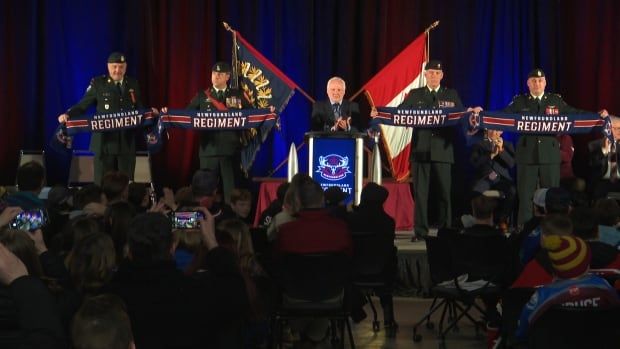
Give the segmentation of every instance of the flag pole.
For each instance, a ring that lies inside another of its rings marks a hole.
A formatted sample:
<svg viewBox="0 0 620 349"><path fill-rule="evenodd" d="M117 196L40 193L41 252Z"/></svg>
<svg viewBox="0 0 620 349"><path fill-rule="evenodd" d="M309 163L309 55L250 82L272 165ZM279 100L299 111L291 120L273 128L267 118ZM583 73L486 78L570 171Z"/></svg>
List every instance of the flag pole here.
<svg viewBox="0 0 620 349"><path fill-rule="evenodd" d="M424 32L427 34L426 39L425 62L426 61L427 63L430 57L430 31L434 29L439 25L440 21L438 20L434 22L430 25L430 26L426 28Z"/></svg>
<svg viewBox="0 0 620 349"><path fill-rule="evenodd" d="M234 45L236 45L236 35L237 31L232 28L227 22L223 21L222 23L225 29L230 32L233 33L233 41ZM295 89L297 90L312 103L316 102L315 101L309 94L296 84L295 85ZM234 46L233 47L233 51L234 53L236 47ZM236 60L236 56L235 54L235 58Z"/></svg>
<svg viewBox="0 0 620 349"><path fill-rule="evenodd" d="M428 61L429 43L429 35L430 31L434 29L440 24L440 20L438 20L434 22L423 31L427 34L426 45L427 47L426 52L425 61ZM364 91L364 85L354 94L348 99L351 101L353 100L357 97Z"/></svg>

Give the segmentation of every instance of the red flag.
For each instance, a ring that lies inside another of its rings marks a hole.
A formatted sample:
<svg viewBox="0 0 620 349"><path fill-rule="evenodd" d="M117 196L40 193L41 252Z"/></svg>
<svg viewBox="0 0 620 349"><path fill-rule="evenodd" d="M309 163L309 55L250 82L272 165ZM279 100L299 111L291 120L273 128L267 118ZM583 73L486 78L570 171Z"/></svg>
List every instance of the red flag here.
<svg viewBox="0 0 620 349"><path fill-rule="evenodd" d="M372 106L385 106L396 107L403 101L406 95L411 89L424 86L423 65L427 58L426 46L427 32L425 31L412 42L369 81L364 85L363 89ZM397 181L403 181L408 178L410 166L409 160L412 129L403 127L386 126L382 125L382 137L388 158L390 162L393 176Z"/></svg>

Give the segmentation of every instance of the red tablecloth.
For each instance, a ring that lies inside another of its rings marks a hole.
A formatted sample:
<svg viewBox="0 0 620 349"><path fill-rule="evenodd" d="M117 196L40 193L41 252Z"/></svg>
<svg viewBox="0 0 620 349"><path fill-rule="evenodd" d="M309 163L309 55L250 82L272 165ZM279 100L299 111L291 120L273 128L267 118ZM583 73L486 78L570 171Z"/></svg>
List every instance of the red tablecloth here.
<svg viewBox="0 0 620 349"><path fill-rule="evenodd" d="M410 189L409 183L384 182L382 185L388 190L389 195L384 205L384 209L389 215L395 219L396 225L396 230L400 231L413 229L413 216L414 204ZM271 202L277 198L276 192L278 186L286 179L266 179L261 182L260 187L256 210L256 214L254 223L257 224L261 213L268 207Z"/></svg>

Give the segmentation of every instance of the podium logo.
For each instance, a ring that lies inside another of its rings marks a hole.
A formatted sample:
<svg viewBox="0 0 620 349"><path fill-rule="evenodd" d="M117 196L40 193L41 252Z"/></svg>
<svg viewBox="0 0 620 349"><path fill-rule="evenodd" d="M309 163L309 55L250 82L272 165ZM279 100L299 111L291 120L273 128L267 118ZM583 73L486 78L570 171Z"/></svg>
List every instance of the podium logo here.
<svg viewBox="0 0 620 349"><path fill-rule="evenodd" d="M319 156L319 165L317 171L323 179L331 181L336 181L344 179L351 172L348 165L349 161L348 157L344 157L337 154L331 154L324 156Z"/></svg>

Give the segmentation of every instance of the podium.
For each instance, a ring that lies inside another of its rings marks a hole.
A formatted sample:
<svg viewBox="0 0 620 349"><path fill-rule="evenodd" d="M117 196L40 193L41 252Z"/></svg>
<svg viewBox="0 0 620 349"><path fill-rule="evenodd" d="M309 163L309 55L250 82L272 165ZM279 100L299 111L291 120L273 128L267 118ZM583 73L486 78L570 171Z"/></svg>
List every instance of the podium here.
<svg viewBox="0 0 620 349"><path fill-rule="evenodd" d="M308 172L309 176L319 183L324 190L332 186L338 186L348 196L345 203L353 201L356 206L360 203L363 184L363 140L366 135L362 133L346 132L309 132L305 134L306 145L308 143L308 162L309 160Z"/></svg>

